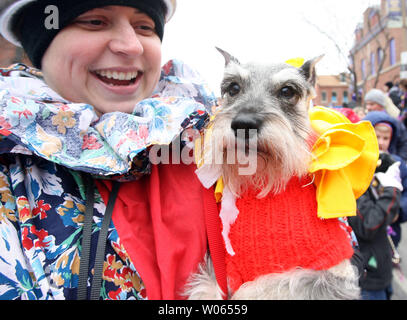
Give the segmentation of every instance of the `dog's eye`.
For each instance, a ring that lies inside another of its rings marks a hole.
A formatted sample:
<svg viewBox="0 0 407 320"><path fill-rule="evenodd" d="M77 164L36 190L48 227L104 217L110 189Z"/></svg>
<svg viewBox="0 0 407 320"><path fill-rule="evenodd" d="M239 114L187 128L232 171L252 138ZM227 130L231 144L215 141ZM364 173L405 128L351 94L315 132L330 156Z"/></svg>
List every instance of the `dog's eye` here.
<svg viewBox="0 0 407 320"><path fill-rule="evenodd" d="M241 89L240 85L236 83L232 83L231 86L230 84L226 91L229 96L233 97L240 93Z"/></svg>
<svg viewBox="0 0 407 320"><path fill-rule="evenodd" d="M285 86L287 87L283 87L280 91L280 96L286 99L291 99L295 97L297 93L292 87L291 87Z"/></svg>

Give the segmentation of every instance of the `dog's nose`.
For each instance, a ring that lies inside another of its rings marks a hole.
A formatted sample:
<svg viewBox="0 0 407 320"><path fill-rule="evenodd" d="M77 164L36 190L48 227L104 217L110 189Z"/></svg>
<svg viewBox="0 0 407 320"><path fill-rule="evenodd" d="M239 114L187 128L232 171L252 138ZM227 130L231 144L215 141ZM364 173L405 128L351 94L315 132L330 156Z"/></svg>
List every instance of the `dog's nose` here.
<svg viewBox="0 0 407 320"><path fill-rule="evenodd" d="M245 137L250 139L251 138L256 134L257 134L261 127L263 122L263 119L254 115L250 114L242 113L243 114L238 114L233 120L231 124L231 128L234 130L236 137L237 135L239 130L244 130L245 132Z"/></svg>

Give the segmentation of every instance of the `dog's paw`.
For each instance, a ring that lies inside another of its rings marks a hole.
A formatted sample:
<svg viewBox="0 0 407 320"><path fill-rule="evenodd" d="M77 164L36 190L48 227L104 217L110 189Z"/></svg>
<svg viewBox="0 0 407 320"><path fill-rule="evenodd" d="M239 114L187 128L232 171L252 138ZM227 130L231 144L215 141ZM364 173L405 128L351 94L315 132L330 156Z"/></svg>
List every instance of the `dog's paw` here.
<svg viewBox="0 0 407 320"><path fill-rule="evenodd" d="M223 293L218 284L216 278L212 262L209 256L207 255L204 262L199 265L198 272L192 275L187 283L186 288L183 295L187 297L189 301L190 300L223 300Z"/></svg>

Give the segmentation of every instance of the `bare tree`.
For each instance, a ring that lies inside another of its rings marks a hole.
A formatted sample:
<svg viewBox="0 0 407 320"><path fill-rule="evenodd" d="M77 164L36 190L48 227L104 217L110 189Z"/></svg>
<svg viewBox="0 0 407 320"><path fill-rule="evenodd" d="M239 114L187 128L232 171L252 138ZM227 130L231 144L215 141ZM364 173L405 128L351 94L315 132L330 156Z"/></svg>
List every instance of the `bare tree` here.
<svg viewBox="0 0 407 320"><path fill-rule="evenodd" d="M373 28L372 28L370 19L368 19L368 26L369 32L373 34L377 32L376 36L374 38L378 48L383 54L380 60L373 87L376 88L380 79L380 74L383 69L385 60L386 60L388 51L390 44L392 38L387 27L387 21L384 21L379 9L372 9L377 11L374 13L378 15L378 24ZM384 43L381 42L378 35L382 32L384 36Z"/></svg>
<svg viewBox="0 0 407 320"><path fill-rule="evenodd" d="M365 61L369 61L368 53L365 46L357 50L355 46L349 50L349 47L341 45L335 35L325 30L321 27L304 17L305 22L314 28L332 42L341 58L345 61L351 78L350 83L352 86L356 97L356 101L360 103L362 99L358 89L361 87L365 92L366 85L368 78L367 74L362 80L362 84L358 86L359 80L357 71L359 66L356 61L355 56L360 50L364 49L363 57ZM377 46L383 54L380 60L375 76L374 87L376 88L380 79L381 72L382 72L387 55L388 50L390 45L391 37L388 31L387 24L387 18L383 18L381 15L380 9L376 7L370 7L370 10L374 10L378 18L378 23L372 27L370 19L368 19L368 31L369 35L374 36L372 40L376 42ZM380 40L380 34L384 34L384 40Z"/></svg>
<svg viewBox="0 0 407 320"><path fill-rule="evenodd" d="M350 74L350 80L354 89L354 92L356 96L356 101L360 101L359 91L357 90L358 86L358 75L356 71L356 67L354 61L355 61L355 57L354 53L348 51L342 46L338 42L336 37L332 34L326 31L319 26L305 18L304 19L305 21L328 39L330 40L335 47L340 57L346 62L347 68ZM349 64L349 60L353 62Z"/></svg>

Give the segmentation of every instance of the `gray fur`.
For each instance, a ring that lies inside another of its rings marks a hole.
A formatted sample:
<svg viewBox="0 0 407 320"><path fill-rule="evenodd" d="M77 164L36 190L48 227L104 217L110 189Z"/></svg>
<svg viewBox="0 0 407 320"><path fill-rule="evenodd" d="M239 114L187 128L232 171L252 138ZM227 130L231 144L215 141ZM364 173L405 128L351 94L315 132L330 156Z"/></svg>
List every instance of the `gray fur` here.
<svg viewBox="0 0 407 320"><path fill-rule="evenodd" d="M217 283L216 277L213 266L212 261L209 255L207 254L203 263L198 266L198 272L194 274L189 278L188 283L182 295L186 297L190 300L222 300L223 293L218 284Z"/></svg>
<svg viewBox="0 0 407 320"><path fill-rule="evenodd" d="M248 187L248 182L261 190L259 196L264 196L271 191L280 192L293 175L302 176L307 173L310 154L307 142L312 133L308 117L309 104L314 95L312 80L315 73L315 64L318 59L310 60L301 69L282 63L269 65L254 63L241 64L236 58L222 50L218 49L225 58L225 69L224 78L221 85L222 99L222 108L213 121L214 138L218 140L212 144L212 150L204 150L210 154L214 154L221 149L226 149L226 141L234 141L233 122L238 117L246 116L249 122L260 124L257 133L257 151L262 168L255 175L248 178L240 175L236 171L240 164L229 165L225 159L223 162L223 170L225 182L237 196ZM283 90L288 89L295 94L290 98L282 95ZM215 145L223 142L224 146ZM219 137L224 137L220 143Z"/></svg>
<svg viewBox="0 0 407 320"><path fill-rule="evenodd" d="M360 299L360 289L358 285L358 279L356 269L351 277L339 277L328 270L318 271L302 269L298 269L286 273L261 276L252 282L248 282L242 285L232 298L234 300L250 299L255 300L355 300Z"/></svg>
<svg viewBox="0 0 407 320"><path fill-rule="evenodd" d="M310 158L309 141L313 133L309 122L308 111L311 100L314 96L315 72L315 65L321 57L306 62L303 67L298 69L287 64L271 64L267 65L254 63L242 64L233 56L222 50L218 49L225 58L225 73L221 88L222 94L222 108L212 123L211 141L204 153L211 155L224 151L229 141L235 150L237 128L242 127L248 132L248 128L256 127L257 148L254 155L261 162L252 176L239 176L238 171L239 164L229 164L225 155L220 169L226 186L237 196L251 186L260 190L258 197L264 197L270 192L278 193L283 190L287 182L294 176L307 175ZM298 268L285 273L263 275L252 281L244 283L230 298L236 300L266 299L271 300L329 300L360 299L357 272L348 259L327 270L316 271ZM221 295L215 277L211 261L208 257L189 281L187 296L191 299L220 299ZM253 138L248 134L245 138L245 152ZM212 164L214 171L219 170L219 164Z"/></svg>
<svg viewBox="0 0 407 320"><path fill-rule="evenodd" d="M270 274L259 277L253 281L244 283L233 295L228 297L230 300L356 300L360 299L360 288L358 284L359 276L356 267L352 266L349 260L345 260L340 264L328 270L317 271L298 268L281 274ZM185 293L189 300L222 300L222 293L217 283L212 263L208 255L200 266L198 272L191 277Z"/></svg>

